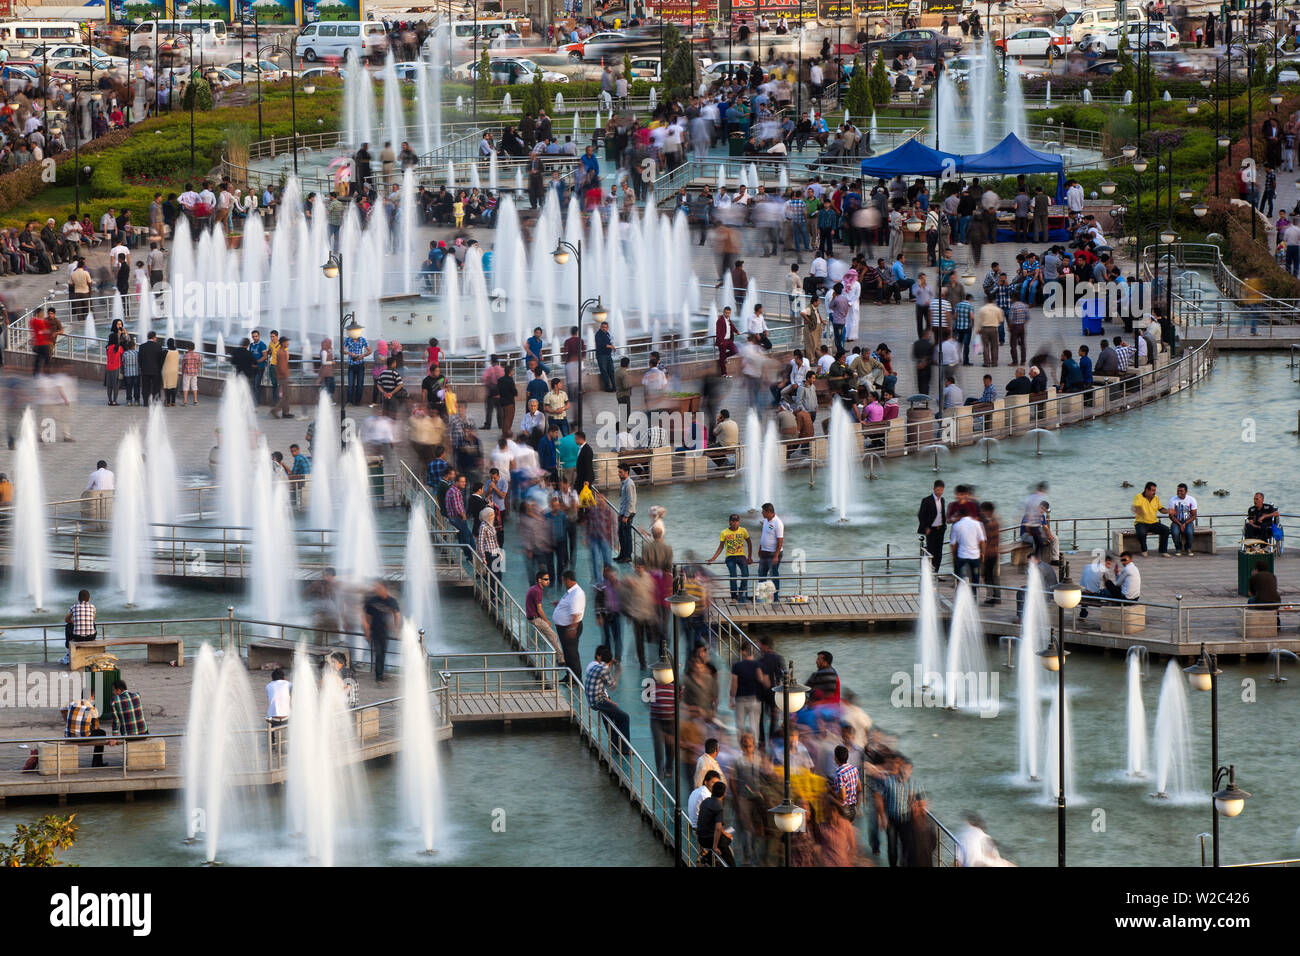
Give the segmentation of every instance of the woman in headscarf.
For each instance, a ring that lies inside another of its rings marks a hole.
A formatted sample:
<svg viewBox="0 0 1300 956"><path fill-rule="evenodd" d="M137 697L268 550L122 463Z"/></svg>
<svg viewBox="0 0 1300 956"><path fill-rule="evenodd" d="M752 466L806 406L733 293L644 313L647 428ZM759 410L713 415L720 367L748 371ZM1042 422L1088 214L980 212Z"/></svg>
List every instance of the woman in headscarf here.
<svg viewBox="0 0 1300 956"><path fill-rule="evenodd" d="M847 317L845 333L845 342L855 341L858 335L860 316L860 297L862 289L856 269L850 269L844 273L841 282L844 295L849 303L850 307Z"/></svg>
<svg viewBox="0 0 1300 956"><path fill-rule="evenodd" d="M335 381L335 360L332 339L327 337L322 340L319 356L318 373L318 387L332 395Z"/></svg>

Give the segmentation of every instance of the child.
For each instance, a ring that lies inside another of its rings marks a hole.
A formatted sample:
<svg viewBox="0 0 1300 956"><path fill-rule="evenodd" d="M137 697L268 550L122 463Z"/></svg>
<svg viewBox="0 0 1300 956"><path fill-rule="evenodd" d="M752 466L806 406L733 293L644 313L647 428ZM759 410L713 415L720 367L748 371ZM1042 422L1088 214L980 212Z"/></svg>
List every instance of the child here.
<svg viewBox="0 0 1300 956"><path fill-rule="evenodd" d="M455 223L455 227L459 229L463 228L465 207L464 200L464 194L460 193L453 205L453 212Z"/></svg>

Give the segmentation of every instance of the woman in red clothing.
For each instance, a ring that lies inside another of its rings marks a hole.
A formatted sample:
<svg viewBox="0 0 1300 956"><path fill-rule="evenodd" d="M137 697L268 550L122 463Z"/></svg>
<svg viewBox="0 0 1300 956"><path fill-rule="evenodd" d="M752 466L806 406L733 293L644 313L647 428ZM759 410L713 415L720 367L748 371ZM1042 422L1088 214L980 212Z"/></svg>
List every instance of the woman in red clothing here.
<svg viewBox="0 0 1300 956"><path fill-rule="evenodd" d="M117 398L119 390L119 380L122 361L123 347L115 341L106 347L106 362L105 383L108 399L107 405L118 406Z"/></svg>

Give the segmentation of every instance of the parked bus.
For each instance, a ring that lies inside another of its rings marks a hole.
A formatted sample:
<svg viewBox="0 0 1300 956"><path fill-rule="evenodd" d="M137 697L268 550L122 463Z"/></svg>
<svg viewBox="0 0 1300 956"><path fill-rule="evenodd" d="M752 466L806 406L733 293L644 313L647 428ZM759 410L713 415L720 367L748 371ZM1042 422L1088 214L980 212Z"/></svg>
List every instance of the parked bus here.
<svg viewBox="0 0 1300 956"><path fill-rule="evenodd" d="M21 59L29 57L32 49L53 41L78 41L82 36L80 25L74 21L0 20L0 43L12 58Z"/></svg>

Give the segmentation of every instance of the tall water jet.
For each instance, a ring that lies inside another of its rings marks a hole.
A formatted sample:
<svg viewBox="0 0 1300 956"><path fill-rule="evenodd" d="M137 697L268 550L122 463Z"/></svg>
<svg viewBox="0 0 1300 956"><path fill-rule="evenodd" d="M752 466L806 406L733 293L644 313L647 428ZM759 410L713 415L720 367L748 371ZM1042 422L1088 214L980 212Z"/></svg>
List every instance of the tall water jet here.
<svg viewBox="0 0 1300 956"><path fill-rule="evenodd" d="M747 491L748 509L750 513L757 513L764 500L762 496L762 425L757 411L751 407L747 412L744 451L745 486Z"/></svg>
<svg viewBox="0 0 1300 956"><path fill-rule="evenodd" d="M1136 646L1129 649L1126 656L1127 680L1126 728L1127 732L1127 757L1126 772L1129 777L1147 777L1147 731L1144 704L1142 696L1142 649Z"/></svg>
<svg viewBox="0 0 1300 956"><path fill-rule="evenodd" d="M210 643L202 643L196 660L182 754L187 832L191 841L202 837L207 861L211 864L234 833L251 829L259 809L256 798L249 796L249 788L237 784L238 777L265 765L266 756L258 753L258 743L266 737L257 731L266 725L253 706L253 696L247 669L237 653L215 651Z"/></svg>
<svg viewBox="0 0 1300 956"><path fill-rule="evenodd" d="M1042 719L1039 692L1039 671L1041 666L1038 652L1047 647L1050 629L1041 575L1036 570L1028 579L1017 650L1017 707L1019 767L1018 778L1021 782L1038 781L1041 777Z"/></svg>
<svg viewBox="0 0 1300 956"><path fill-rule="evenodd" d="M145 446L150 521L155 525L170 525L176 522L178 514L177 491L177 470L174 452L161 403L153 403L148 411Z"/></svg>
<svg viewBox="0 0 1300 956"><path fill-rule="evenodd" d="M777 476L779 467L777 463L782 461L779 451L779 438L775 419L768 419L764 433L762 463L760 471L760 503L771 502L780 510L780 504L777 500Z"/></svg>
<svg viewBox="0 0 1300 956"><path fill-rule="evenodd" d="M943 680L941 669L943 665L943 649L937 596L933 572L929 561L922 558L920 564L919 602L917 624L917 660L922 687L926 689L934 700L941 699Z"/></svg>
<svg viewBox="0 0 1300 956"><path fill-rule="evenodd" d="M860 431L849 415L843 403L835 400L832 405L828 453L830 476L830 507L840 522L847 522L849 505L854 493L854 466L860 450Z"/></svg>
<svg viewBox="0 0 1300 956"><path fill-rule="evenodd" d="M348 520L341 523L334 563L340 576L357 583L368 583L380 574L381 564L377 543L374 514L370 496L369 478L364 455L360 442L353 439L348 445L341 459L341 484L342 500L348 503Z"/></svg>
<svg viewBox="0 0 1300 956"><path fill-rule="evenodd" d="M218 464L220 523L227 526L248 527L251 509L247 485L252 463L251 454L256 432L250 391L243 375L234 374L226 379L219 411Z"/></svg>
<svg viewBox="0 0 1300 956"><path fill-rule="evenodd" d="M120 443L115 458L115 485L111 534L111 569L114 587L122 592L127 607L135 607L151 575L146 563L150 537L144 460L139 431L133 427L127 431Z"/></svg>
<svg viewBox="0 0 1300 956"><path fill-rule="evenodd" d="M296 552L289 506L287 483L281 475L273 478L270 452L263 440L258 447L253 472L252 519L254 532L251 536L252 553L250 566L251 602L254 615L264 621L285 621L290 610L298 608Z"/></svg>
<svg viewBox="0 0 1300 956"><path fill-rule="evenodd" d="M989 670L984 644L984 634L973 592L968 583L963 579L958 584L953 608L944 678L944 699L946 708L988 713L991 702Z"/></svg>
<svg viewBox="0 0 1300 956"><path fill-rule="evenodd" d="M29 407L23 411L15 453L14 476L13 538L15 562L10 581L10 599L13 604L26 606L36 611L43 611L50 576L45 495L37 451L37 433L34 411Z"/></svg>
<svg viewBox="0 0 1300 956"><path fill-rule="evenodd" d="M409 515L404 560L404 584L402 588L404 620L411 622L416 629L424 629L429 635L439 619L439 601L430 534L425 513L422 508L412 508Z"/></svg>
<svg viewBox="0 0 1300 956"><path fill-rule="evenodd" d="M317 530L335 528L335 499L337 490L340 444L336 407L328 393L322 390L319 396L312 445L312 466L309 488L309 515L311 527Z"/></svg>
<svg viewBox="0 0 1300 956"><path fill-rule="evenodd" d="M351 823L366 818L357 751L357 724L349 710L345 686L332 668L326 667L320 675L302 646L294 656L291 737L286 782L291 827L303 838L308 862L333 867L343 846L343 840Z"/></svg>
<svg viewBox="0 0 1300 956"><path fill-rule="evenodd" d="M441 799L433 703L428 687L428 665L412 624L404 623L401 632L401 681L402 695L399 712L399 722L402 744L399 760L403 815L408 826L418 829L424 854L434 853L435 841L441 827ZM414 508L411 515L424 514L422 509Z"/></svg>
<svg viewBox="0 0 1300 956"><path fill-rule="evenodd" d="M1187 704L1186 680L1176 657L1169 661L1163 680L1157 707L1152 754L1156 784L1156 795L1176 799L1186 799L1195 796L1191 784L1195 777L1190 737L1190 721Z"/></svg>

